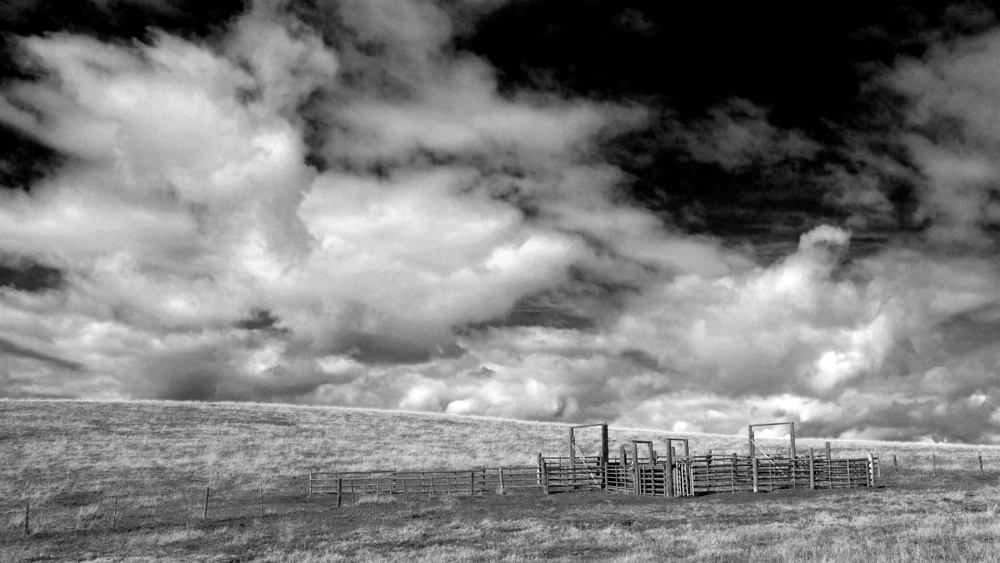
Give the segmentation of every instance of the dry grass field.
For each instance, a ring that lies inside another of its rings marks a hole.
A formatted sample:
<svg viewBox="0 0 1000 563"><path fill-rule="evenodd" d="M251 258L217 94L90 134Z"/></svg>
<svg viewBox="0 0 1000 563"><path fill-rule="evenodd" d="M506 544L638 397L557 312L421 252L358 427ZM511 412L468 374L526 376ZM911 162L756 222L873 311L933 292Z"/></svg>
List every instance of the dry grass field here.
<svg viewBox="0 0 1000 563"><path fill-rule="evenodd" d="M566 426L471 417L271 405L128 402L0 401L0 561L207 561L314 562L325 561L737 561L1000 561L1000 449L992 447L866 442L833 442L835 456L878 453L883 465L883 488L829 491L789 490L766 494L719 494L696 498L668 499L594 493L547 495L537 493L462 495L429 499L369 499L339 508L327 497L305 498L305 475L314 470L449 468L533 464L538 452L559 456L566 448ZM632 439L691 438L692 453L746 451L745 437L612 429L612 449ZM597 431L577 435L584 452L596 451ZM204 519L201 507L206 487L213 491L212 512ZM822 448L823 440L799 438L798 449ZM32 506L29 537L23 534L23 505ZM788 446L785 440L761 441L775 453Z"/></svg>

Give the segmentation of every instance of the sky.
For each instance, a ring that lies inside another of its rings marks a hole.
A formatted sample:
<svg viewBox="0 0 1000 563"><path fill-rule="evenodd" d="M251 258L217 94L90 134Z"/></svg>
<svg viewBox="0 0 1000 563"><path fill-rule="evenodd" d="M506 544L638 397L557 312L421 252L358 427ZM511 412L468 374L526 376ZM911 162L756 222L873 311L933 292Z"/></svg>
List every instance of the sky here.
<svg viewBox="0 0 1000 563"><path fill-rule="evenodd" d="M1000 444L1000 32L995 6L980 2L842 3L785 7L628 0L263 0L204 4L182 0L83 0L73 3L15 0L0 8L0 397L248 401L395 409L702 432L739 433L750 423L793 420L801 436Z"/></svg>

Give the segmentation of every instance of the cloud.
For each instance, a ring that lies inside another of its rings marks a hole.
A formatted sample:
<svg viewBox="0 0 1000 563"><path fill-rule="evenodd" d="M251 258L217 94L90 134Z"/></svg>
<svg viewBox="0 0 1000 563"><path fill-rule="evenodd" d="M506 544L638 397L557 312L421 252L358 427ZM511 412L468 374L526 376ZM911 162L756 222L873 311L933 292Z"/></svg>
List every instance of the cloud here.
<svg viewBox="0 0 1000 563"><path fill-rule="evenodd" d="M451 45L457 30L467 29L497 3L465 3L448 7L416 0L293 5L259 1L210 39L196 40L157 30L144 42L112 43L68 32L18 39L27 61L45 70L36 79L11 81L0 87L0 122L59 155L59 163L24 190L0 192L0 391L3 395L257 400L399 408L552 420L598 420L706 431L739 431L749 416L793 418L818 434L989 440L1000 430L990 372L996 364L992 335L1000 316L997 269L987 254L955 255L918 245L851 257L851 231L835 224L805 228L792 252L768 265L757 264L754 247L688 234L623 195L629 176L606 159L603 141L647 124L657 112L641 105L533 92L502 92L488 62ZM932 109L914 111L911 145L928 179L919 211L969 241L987 236L990 132L963 132L974 108L943 103L954 96L906 65L966 63L977 51L956 47L953 53L903 65L892 78ZM694 160L735 171L815 158L819 146L800 132L780 130L756 105L738 100L715 107L706 119L674 136ZM852 174L843 174L837 202L845 206L882 185L857 187ZM860 202L863 218L892 214L883 199ZM945 107L961 135L948 137L944 125L927 126ZM969 196L981 206L945 202L945 194ZM874 157L865 161L874 171L885 163Z"/></svg>
<svg viewBox="0 0 1000 563"><path fill-rule="evenodd" d="M754 166L767 168L789 160L809 160L820 150L820 145L800 131L778 128L771 124L764 109L745 99L734 98L709 109L707 118L684 125L678 123L675 127L678 142L686 153L695 161L716 164L730 172Z"/></svg>
<svg viewBox="0 0 1000 563"><path fill-rule="evenodd" d="M995 243L992 233L1000 222L1000 194L996 186L997 170L994 153L999 140L996 126L1000 84L995 79L1000 52L1000 33L994 30L972 38L938 45L922 60L904 60L887 79L894 88L907 95L911 102L907 118L911 133L905 139L926 180L917 214L931 223L928 235L943 244L991 245Z"/></svg>

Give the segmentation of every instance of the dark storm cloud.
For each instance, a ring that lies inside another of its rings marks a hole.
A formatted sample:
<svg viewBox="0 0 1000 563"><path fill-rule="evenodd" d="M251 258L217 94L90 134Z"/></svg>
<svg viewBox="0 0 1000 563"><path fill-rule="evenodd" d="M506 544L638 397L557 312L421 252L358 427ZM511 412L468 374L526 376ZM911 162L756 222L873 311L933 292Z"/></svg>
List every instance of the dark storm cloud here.
<svg viewBox="0 0 1000 563"><path fill-rule="evenodd" d="M35 360L63 369L76 372L86 368L82 364L66 360L53 356L26 348L5 339L0 338L0 353L7 354L21 358Z"/></svg>
<svg viewBox="0 0 1000 563"><path fill-rule="evenodd" d="M62 272L58 269L46 266L25 258L0 255L0 288L6 287L16 290L33 292L59 288L63 281Z"/></svg>

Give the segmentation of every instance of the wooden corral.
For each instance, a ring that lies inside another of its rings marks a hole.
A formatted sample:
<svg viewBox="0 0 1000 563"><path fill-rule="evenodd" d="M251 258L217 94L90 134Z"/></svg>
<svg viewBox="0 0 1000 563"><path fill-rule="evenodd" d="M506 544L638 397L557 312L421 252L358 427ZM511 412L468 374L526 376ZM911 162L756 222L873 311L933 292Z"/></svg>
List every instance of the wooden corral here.
<svg viewBox="0 0 1000 563"><path fill-rule="evenodd" d="M828 444L824 453L817 456L811 447L807 456L796 454L793 422L751 425L748 430L750 455L730 454L691 455L688 439L670 438L666 440L665 456L659 457L652 441L632 440L629 446L621 445L617 457L610 457L607 423L569 428L569 457L548 457L538 454L537 466L528 466L450 470L339 472L315 472L310 474L309 494L337 494L338 498L387 495L418 496L537 490L553 493L593 490L604 490L628 494L668 497L677 497L726 492L763 492L786 488L820 489L876 486L880 471L877 457L869 454L867 458L832 458ZM759 448L754 439L754 427L788 424L790 428L789 455L768 455ZM575 431L582 428L601 426L601 445L598 455L587 456L577 447ZM675 452L674 442L683 443L683 453Z"/></svg>
<svg viewBox="0 0 1000 563"><path fill-rule="evenodd" d="M578 490L601 489L632 494L673 497L723 492L761 492L787 488L826 488L875 487L880 470L877 457L871 454L866 458L832 458L828 444L824 455L818 455L810 448L808 456L797 455L795 447L794 422L780 422L750 425L747 429L751 455L727 454L690 455L688 439L667 438L666 456L658 458L651 441L631 440L631 448L621 445L617 459L600 456L586 457L576 450L571 458L539 456L540 472L546 476L545 489L549 492L564 492ZM789 425L789 456L771 456L763 452L755 442L754 427ZM683 454L676 453L672 442L683 442ZM602 452L609 452L606 442L601 445Z"/></svg>

